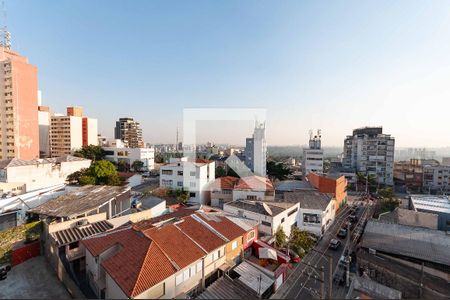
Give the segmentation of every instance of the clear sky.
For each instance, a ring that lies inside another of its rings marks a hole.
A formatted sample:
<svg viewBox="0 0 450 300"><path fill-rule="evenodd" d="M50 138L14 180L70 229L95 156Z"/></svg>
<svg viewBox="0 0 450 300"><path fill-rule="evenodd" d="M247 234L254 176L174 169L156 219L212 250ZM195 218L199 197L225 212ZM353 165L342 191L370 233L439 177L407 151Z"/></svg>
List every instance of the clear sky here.
<svg viewBox="0 0 450 300"><path fill-rule="evenodd" d="M384 125L384 131L395 136L397 146L437 147L450 145L450 1L230 1L222 1L78 0L6 0L7 23L13 37L13 47L39 67L39 85L43 95L43 104L50 106L52 111L64 112L67 105L82 105L89 116L99 119L99 133L112 137L115 119L127 116L134 117L142 123L145 141L153 143L169 143L174 141L177 124L181 127L183 108L223 107L267 108L268 144L306 144L310 128L321 128L324 146L341 146L345 137L354 128L369 125ZM205 140L243 144L243 138L251 134L251 121L245 125L219 129L217 124L202 129Z"/></svg>

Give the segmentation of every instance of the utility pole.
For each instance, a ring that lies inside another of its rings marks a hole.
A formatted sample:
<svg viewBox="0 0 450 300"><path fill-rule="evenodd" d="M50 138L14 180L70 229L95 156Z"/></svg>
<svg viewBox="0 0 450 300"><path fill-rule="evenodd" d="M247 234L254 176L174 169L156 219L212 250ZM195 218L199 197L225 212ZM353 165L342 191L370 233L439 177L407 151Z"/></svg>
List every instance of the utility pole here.
<svg viewBox="0 0 450 300"><path fill-rule="evenodd" d="M324 284L325 277L324 272L324 268L325 267L321 266L321 299L325 299Z"/></svg>
<svg viewBox="0 0 450 300"><path fill-rule="evenodd" d="M332 283L333 279L332 277L333 271L332 266L333 268L333 261L332 257L329 257L328 262L329 260L329 284L328 295L328 299L332 299Z"/></svg>

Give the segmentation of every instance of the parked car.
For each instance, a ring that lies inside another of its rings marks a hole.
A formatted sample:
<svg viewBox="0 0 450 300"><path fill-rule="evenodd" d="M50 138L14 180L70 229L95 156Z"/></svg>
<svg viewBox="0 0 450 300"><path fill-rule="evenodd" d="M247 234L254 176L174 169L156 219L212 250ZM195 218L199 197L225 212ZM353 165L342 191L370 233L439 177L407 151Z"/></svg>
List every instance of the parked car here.
<svg viewBox="0 0 450 300"><path fill-rule="evenodd" d="M343 228L341 228L338 233L337 236L340 238L346 238L347 234L347 229Z"/></svg>
<svg viewBox="0 0 450 300"><path fill-rule="evenodd" d="M8 273L11 269L11 267L8 263L8 265L4 265L0 266L0 281L3 280L5 280L7 277L7 271Z"/></svg>
<svg viewBox="0 0 450 300"><path fill-rule="evenodd" d="M356 213L353 213L348 216L348 220L349 220L354 223L358 222L357 221L357 217Z"/></svg>
<svg viewBox="0 0 450 300"><path fill-rule="evenodd" d="M296 263L300 262L300 258L294 251L290 250L289 251L289 255L291 259L291 261ZM285 254L287 254L287 249L283 248L280 248L282 249L278 249Z"/></svg>
<svg viewBox="0 0 450 300"><path fill-rule="evenodd" d="M341 243L340 241L335 239L331 239L329 246L331 249L336 250L340 247Z"/></svg>

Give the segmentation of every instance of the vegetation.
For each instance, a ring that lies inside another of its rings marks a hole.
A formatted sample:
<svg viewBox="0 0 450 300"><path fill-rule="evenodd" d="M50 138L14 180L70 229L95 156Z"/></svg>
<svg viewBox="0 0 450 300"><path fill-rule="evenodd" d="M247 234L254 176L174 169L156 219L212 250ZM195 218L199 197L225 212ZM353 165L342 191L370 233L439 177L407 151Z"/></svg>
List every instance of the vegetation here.
<svg viewBox="0 0 450 300"><path fill-rule="evenodd" d="M130 166L128 162L124 160L119 160L117 166L118 171L121 172L129 172L130 170Z"/></svg>
<svg viewBox="0 0 450 300"><path fill-rule="evenodd" d="M224 167L220 166L218 166L217 168L216 166L215 174L216 178L223 177L227 176L227 172Z"/></svg>
<svg viewBox="0 0 450 300"><path fill-rule="evenodd" d="M314 247L315 241L307 231L303 231L296 227L294 227L291 232L289 239L289 247L301 257L302 257L306 254L305 253L309 251Z"/></svg>
<svg viewBox="0 0 450 300"><path fill-rule="evenodd" d="M170 196L174 197L181 203L186 203L189 199L189 192L186 190L182 189L178 189L172 190L174 189L169 189L168 192L168 196Z"/></svg>
<svg viewBox="0 0 450 300"><path fill-rule="evenodd" d="M40 234L42 230L42 222L38 221L33 222L17 226L0 232L0 265L11 263L12 246L13 248L14 244L20 241L25 240L25 242L33 241L39 238Z"/></svg>
<svg viewBox="0 0 450 300"><path fill-rule="evenodd" d="M144 167L144 163L143 162L139 160L135 160L132 164L131 166L135 172L141 172L143 167Z"/></svg>
<svg viewBox="0 0 450 300"><path fill-rule="evenodd" d="M389 187L385 188L378 191L378 194L382 197L386 199L393 199L395 196L395 192L394 194L393 188Z"/></svg>
<svg viewBox="0 0 450 300"><path fill-rule="evenodd" d="M84 169L73 173L68 176L68 181L73 183L76 182L81 185L121 185L122 181L118 175L115 166L110 162L105 160L101 160L93 163L88 169Z"/></svg>
<svg viewBox="0 0 450 300"><path fill-rule="evenodd" d="M280 226L279 226L275 234L275 246L279 248L284 246L285 245L286 245L287 240L287 236L282 227Z"/></svg>
<svg viewBox="0 0 450 300"><path fill-rule="evenodd" d="M288 176L288 175L292 174L292 171L282 163L278 163L273 161L267 161L267 173L270 179L273 181L276 179L281 180L285 180Z"/></svg>
<svg viewBox="0 0 450 300"><path fill-rule="evenodd" d="M360 191L365 189L367 183L368 189L370 192L374 192L375 191L377 187L377 183L376 176L372 174L368 174L367 176L363 173L361 172L359 172L356 174L357 178L357 186L359 190Z"/></svg>
<svg viewBox="0 0 450 300"><path fill-rule="evenodd" d="M103 150L101 146L93 145L85 145L87 146L83 146L80 150L75 151L74 156L81 157L95 161L103 160L104 159L106 154L104 150Z"/></svg>

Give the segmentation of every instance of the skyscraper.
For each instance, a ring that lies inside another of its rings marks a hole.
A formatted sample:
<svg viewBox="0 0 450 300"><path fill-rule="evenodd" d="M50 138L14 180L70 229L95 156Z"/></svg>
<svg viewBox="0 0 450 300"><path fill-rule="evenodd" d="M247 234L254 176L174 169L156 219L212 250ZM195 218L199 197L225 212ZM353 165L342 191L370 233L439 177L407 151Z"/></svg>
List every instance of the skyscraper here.
<svg viewBox="0 0 450 300"><path fill-rule="evenodd" d="M115 133L115 139L119 139L123 141L127 147L132 148L143 148L144 144L142 138L142 130L139 123L132 118L121 118L116 122Z"/></svg>
<svg viewBox="0 0 450 300"><path fill-rule="evenodd" d="M344 142L344 151L343 166L349 168L353 168L356 172L360 172L366 175L375 175L378 184L393 185L394 153L395 139L387 134L383 134L382 127L365 127L353 130L353 135L347 136Z"/></svg>
<svg viewBox="0 0 450 300"><path fill-rule="evenodd" d="M312 131L310 131L309 148L303 149L303 160L302 167L304 176L308 175L309 172L323 173L323 158L324 154L321 148L321 132L322 131L318 130L315 136Z"/></svg>
<svg viewBox="0 0 450 300"><path fill-rule="evenodd" d="M267 148L265 136L265 124L256 122L254 132L252 137L246 139L245 158L245 164L251 171L257 175L262 176L266 176L266 168Z"/></svg>
<svg viewBox="0 0 450 300"><path fill-rule="evenodd" d="M0 48L0 84L1 88L0 99L0 159L8 159L12 158L27 159L34 159L39 157L39 137L38 114L38 96L37 67L28 63L28 59L9 49L9 42L2 41Z"/></svg>

